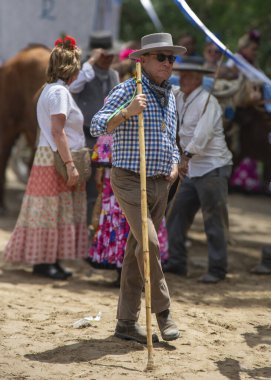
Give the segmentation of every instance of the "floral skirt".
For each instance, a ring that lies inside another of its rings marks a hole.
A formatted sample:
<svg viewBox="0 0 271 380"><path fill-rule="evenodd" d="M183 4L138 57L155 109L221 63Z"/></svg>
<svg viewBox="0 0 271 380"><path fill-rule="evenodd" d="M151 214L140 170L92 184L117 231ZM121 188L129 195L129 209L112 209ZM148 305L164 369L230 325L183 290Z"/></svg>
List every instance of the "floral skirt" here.
<svg viewBox="0 0 271 380"><path fill-rule="evenodd" d="M39 147L37 150L19 215L15 228L7 245L5 251L5 260L12 262L20 262L32 264L47 263L53 263L58 259L71 259L86 257L88 239L87 235L86 216L86 197L85 184L72 188L68 187L62 178L57 173L54 167L54 158L52 150L47 147Z"/></svg>
<svg viewBox="0 0 271 380"><path fill-rule="evenodd" d="M263 163L254 159L247 157L245 157L233 171L231 178L229 183L231 187L237 189L247 192L255 193L259 192L263 190Z"/></svg>
<svg viewBox="0 0 271 380"><path fill-rule="evenodd" d="M97 264L102 268L110 268L115 267L120 268L123 261L126 243L130 228L122 211L115 198L110 182L110 169L105 169L104 181L103 183L101 212L99 219L99 225L92 240L92 244L89 251L89 256L92 262ZM160 245L160 251L161 261L165 261L168 257L168 247L167 232L164 218L158 232L158 237Z"/></svg>

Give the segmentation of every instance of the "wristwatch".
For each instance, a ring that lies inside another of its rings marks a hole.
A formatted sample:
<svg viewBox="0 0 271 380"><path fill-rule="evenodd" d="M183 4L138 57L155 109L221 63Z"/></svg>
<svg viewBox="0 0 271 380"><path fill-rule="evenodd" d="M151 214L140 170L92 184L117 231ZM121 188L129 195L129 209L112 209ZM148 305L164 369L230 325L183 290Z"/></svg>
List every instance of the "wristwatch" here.
<svg viewBox="0 0 271 380"><path fill-rule="evenodd" d="M128 112L127 108L122 108L124 109L120 110L120 113L124 120L127 121L128 119Z"/></svg>
<svg viewBox="0 0 271 380"><path fill-rule="evenodd" d="M183 153L183 155L190 159L194 156L189 152L185 150Z"/></svg>

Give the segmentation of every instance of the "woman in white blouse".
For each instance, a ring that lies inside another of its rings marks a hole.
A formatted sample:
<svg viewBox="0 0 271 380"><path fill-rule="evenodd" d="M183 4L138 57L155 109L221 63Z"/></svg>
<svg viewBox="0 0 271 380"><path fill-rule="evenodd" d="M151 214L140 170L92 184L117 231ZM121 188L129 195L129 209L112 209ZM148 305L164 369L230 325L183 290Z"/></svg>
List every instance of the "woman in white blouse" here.
<svg viewBox="0 0 271 380"><path fill-rule="evenodd" d="M67 36L57 40L51 53L47 73L47 82L41 92L37 105L37 115L40 131L39 141L33 165L28 182L21 209L15 228L5 250L6 261L27 263L33 265L33 273L55 279L65 279L72 274L61 267L58 260L63 259L75 259L85 256L87 247L86 208L85 183L78 184L79 175L72 159L71 150L76 150L85 146L85 140L83 130L83 115L70 94L68 87L76 78L80 69L80 51L76 45L76 41L71 37ZM67 182L55 171L53 151L58 151L66 167L68 178Z"/></svg>

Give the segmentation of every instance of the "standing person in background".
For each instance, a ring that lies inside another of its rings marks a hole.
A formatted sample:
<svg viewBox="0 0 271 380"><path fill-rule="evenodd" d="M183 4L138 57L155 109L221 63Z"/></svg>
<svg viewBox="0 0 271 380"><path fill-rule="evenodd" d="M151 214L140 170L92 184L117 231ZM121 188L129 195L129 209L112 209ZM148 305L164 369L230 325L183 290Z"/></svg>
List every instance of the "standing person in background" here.
<svg viewBox="0 0 271 380"><path fill-rule="evenodd" d="M107 31L96 31L98 32L93 32L90 38L90 45L91 55L87 62L84 63L77 79L71 84L69 88L78 106L82 111L84 118L84 130L87 148L88 146L91 150L95 144L97 139L90 134L89 129L92 119L95 114L104 105L104 100L113 87L119 83L119 77L118 72L110 68L117 50L113 43L113 38L111 32ZM87 223L90 224L94 204L98 195L95 183L95 167L93 169L91 178L87 182Z"/></svg>
<svg viewBox="0 0 271 380"><path fill-rule="evenodd" d="M48 277L53 279L64 280L72 274L61 267L58 260L63 259L85 258L87 247L86 208L86 198L85 183L78 183L79 174L72 160L71 150L77 150L85 146L85 139L83 131L83 116L67 88L76 78L80 69L80 52L73 38L67 36L63 39L58 39L51 53L47 73L47 82L40 94L37 105L37 117L40 130L39 141L19 216L14 230L5 250L5 260L12 262L20 262L34 265L33 270L34 274ZM54 165L54 151L58 151L66 167L68 179L67 183L57 172Z"/></svg>
<svg viewBox="0 0 271 380"><path fill-rule="evenodd" d="M188 32L183 32L179 37L177 40L178 45L184 46L186 48L186 52L185 57L194 57L195 59L200 58L201 58L201 56L197 51L197 38L192 34ZM176 63L180 63L182 60L182 56L177 56L176 61Z"/></svg>
<svg viewBox="0 0 271 380"><path fill-rule="evenodd" d="M201 87L203 75L214 71L206 69L191 57L179 64L181 91L177 91L175 95L179 122L179 139L182 152L181 164L179 169L182 180L174 205L168 219L169 261L163 266L164 272L171 272L183 276L187 276L187 249L185 243L188 231L192 224L197 211L201 208L203 216L205 232L208 240L208 272L199 279L204 283L215 283L224 279L227 272L228 213L227 208L228 180L231 172L232 156L226 145L222 121L222 111L215 97L211 95L208 100L209 93ZM188 168L188 176L185 175Z"/></svg>
<svg viewBox="0 0 271 380"><path fill-rule="evenodd" d="M142 242L141 202L140 183L140 158L138 128L138 119L137 115L144 111L144 120L145 140L148 211L148 225L151 283L151 311L155 313L163 340L173 340L179 338L179 331L170 314L170 298L160 261L159 246L157 232L165 212L168 193L171 184L178 176L179 153L176 144L176 106L174 96L167 80L171 74L175 55L185 52L185 48L173 45L172 36L167 33L156 33L145 36L141 39L141 49L131 54L129 58L141 60L143 72L142 79L143 94L135 96L136 92L136 81L132 79L127 80L114 88L109 95L103 108L94 116L91 126L91 132L97 136L113 132L113 148L111 176L111 184L118 202L125 215L130 227L124 258L121 277L121 283L117 315L118 320L115 332L116 336L122 339L131 339L143 343L147 341L146 333L138 323L141 304L141 298L144 285L144 266ZM157 342L157 337L153 336L153 340Z"/></svg>
<svg viewBox="0 0 271 380"><path fill-rule="evenodd" d="M257 59L260 45L260 34L258 30L252 29L250 32L246 33L241 37L239 38L238 43L238 50L236 54L239 60L244 61L249 63L253 66L258 67ZM231 71L233 77L237 78L239 74L239 70L235 64L234 60L229 59L226 64Z"/></svg>
<svg viewBox="0 0 271 380"><path fill-rule="evenodd" d="M214 72L219 68L217 75L218 78L229 79L229 80L235 77L223 61L222 53L216 45L207 37L203 49L203 57L204 61L203 68L214 70ZM211 91L214 84L214 79L209 76L203 78L203 86L207 91ZM218 34L215 35L219 38L222 37Z"/></svg>
<svg viewBox="0 0 271 380"><path fill-rule="evenodd" d="M203 48L203 52L204 66L207 70L208 69L216 70L218 64L221 58L222 54L222 53L214 43L208 38L207 38Z"/></svg>
<svg viewBox="0 0 271 380"><path fill-rule="evenodd" d="M264 183L263 178L264 166L267 164L262 160L256 159L254 154L243 157L234 168L230 181L230 185L233 189L250 193L255 193L269 191L267 183ZM238 96L235 96L235 103L241 102L245 99L251 106L258 104L260 100L264 97L266 101L266 106L270 105L271 92L270 85L262 84L258 81L248 72L245 79L233 60L228 60L226 64L233 76L242 80L240 81ZM257 60L260 46L261 38L259 31L254 28L238 39L238 50L235 55L241 62L248 63L260 70ZM243 145L247 143L242 141L246 133L244 130L252 128L247 121L249 118L249 109L242 106L237 109L238 142L239 154L242 153ZM265 138L268 138L264 132L256 132L257 128L255 124L255 134L260 135L264 133ZM244 125L241 124L243 120Z"/></svg>
<svg viewBox="0 0 271 380"><path fill-rule="evenodd" d="M185 30L177 39L177 44L186 48L185 57L193 57L196 59L202 60L202 58L197 52L197 40L195 36L190 33L186 31ZM179 77L178 73L175 72L173 67L173 72L169 79L169 83L174 86L179 86ZM182 61L184 57L183 54L181 55L177 55L176 58L176 64L178 64Z"/></svg>

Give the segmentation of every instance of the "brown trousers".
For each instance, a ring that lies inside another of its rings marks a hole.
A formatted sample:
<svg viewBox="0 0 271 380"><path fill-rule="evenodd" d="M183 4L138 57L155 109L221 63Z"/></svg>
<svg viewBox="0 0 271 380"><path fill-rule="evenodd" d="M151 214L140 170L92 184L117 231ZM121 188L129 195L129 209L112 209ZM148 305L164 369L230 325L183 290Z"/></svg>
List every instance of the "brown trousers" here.
<svg viewBox="0 0 271 380"><path fill-rule="evenodd" d="M139 175L130 171L119 168L112 168L111 173L111 183L114 193L119 204L123 211L130 226L130 231L127 242L122 269L120 290L117 314L117 319L126 320L133 320L137 321L140 313L142 291L144 286L144 264L142 244L141 200L140 187L140 179ZM161 266L158 237L157 232L165 212L170 184L164 177L158 178L147 178L148 227L151 281L151 309L153 313L158 313L169 308L170 304L170 298L167 286Z"/></svg>

